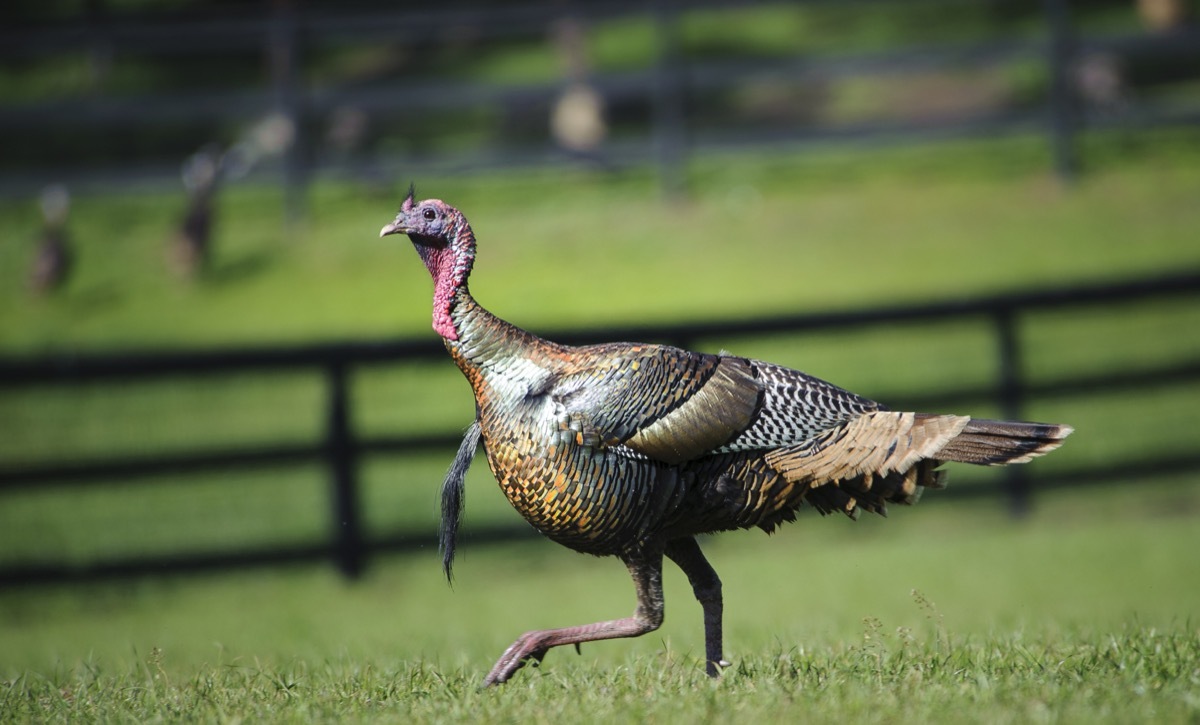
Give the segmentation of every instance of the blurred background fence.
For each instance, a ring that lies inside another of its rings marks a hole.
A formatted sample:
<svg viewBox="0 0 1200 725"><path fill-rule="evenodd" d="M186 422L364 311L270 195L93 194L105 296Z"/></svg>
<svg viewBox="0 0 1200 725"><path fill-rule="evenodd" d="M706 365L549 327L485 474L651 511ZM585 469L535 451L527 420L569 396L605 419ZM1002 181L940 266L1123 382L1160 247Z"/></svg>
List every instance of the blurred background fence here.
<svg viewBox="0 0 1200 725"><path fill-rule="evenodd" d="M422 339L160 354L100 354L27 359L0 357L0 390L18 388L27 394L39 388L70 388L88 384L137 386L207 377L223 381L256 372L298 373L320 380L319 403L310 407L315 433L307 442L272 441L213 448L184 447L159 453L63 460L0 461L0 502L19 490L120 484L146 480L160 485L187 487L192 474L227 475L240 469L319 464L328 482L329 533L305 541L139 555L135 557L71 562L6 563L0 567L0 583L5 585L329 559L347 576L359 575L371 553L421 548L436 541L436 533L425 525L372 537L363 525L359 472L372 456L409 457L434 453L448 464L459 441L455 431L424 428L409 434L365 435L358 429L353 379L366 368L437 359L449 367L442 344ZM1200 358L1186 357L1152 365L1105 369L1080 375L1032 379L1025 368L1023 328L1031 319L1065 311L1118 312L1161 299L1169 305L1195 305L1200 298L1200 273L1187 273L1100 286L1072 287L918 305L708 323L552 332L549 338L571 344L626 340L654 340L686 347L711 347L712 342L767 337L790 339L830 330L843 334L902 327L913 340L950 322L983 329L994 353L991 379L962 387L940 386L937 392L876 394L891 407L922 410L992 409L1009 419L1029 419L1028 411L1039 403L1066 398L1166 390L1200 381ZM1200 456L1192 446L1170 450L1110 452L1072 466L1035 470L1013 467L986 483L952 486L934 498L1004 494L1017 515L1031 506L1031 487L1100 485L1130 479L1141 481L1200 470ZM469 527L468 536L475 541L514 539L531 535L533 530L518 522ZM400 416L413 415L400 399L392 402ZM189 415L205 417L204 410L190 410ZM432 492L432 480L419 485Z"/></svg>
<svg viewBox="0 0 1200 725"><path fill-rule="evenodd" d="M887 8L899 33L866 37L858 50L799 47L787 42L785 21L750 54L720 42L722 26L737 34L748 15L795 6L834 4L804 0L792 3L674 2L449 3L437 8L367 9L350 5L282 0L248 6L194 4L183 12L138 13L95 0L81 13L53 23L15 23L0 30L0 61L14 70L35 63L72 67L77 91L55 98L17 91L0 114L0 132L31 142L10 148L0 168L0 193L23 194L55 181L82 188L156 184L177 178L180 160L208 143L226 150L227 177L275 178L289 190L289 215L303 209L304 189L314 177L390 179L397 175L575 162L616 169L654 159L665 191L681 193L690 153L831 143L946 138L1034 131L1046 134L1057 174L1069 178L1078 168L1073 137L1083 129L1197 122L1200 102L1157 89L1200 56L1200 32L1187 22L1185 0L1137 0L1144 27L1138 31L1075 23L1067 0L944 0L908 2L861 0L830 9L826 22L852 22L859 11ZM470 67L477 50L534 39L550 41L514 69ZM639 40L590 49L583 28L600 23ZM975 26L941 22L965 10L983 19ZM945 36L920 26L956 28Z"/></svg>

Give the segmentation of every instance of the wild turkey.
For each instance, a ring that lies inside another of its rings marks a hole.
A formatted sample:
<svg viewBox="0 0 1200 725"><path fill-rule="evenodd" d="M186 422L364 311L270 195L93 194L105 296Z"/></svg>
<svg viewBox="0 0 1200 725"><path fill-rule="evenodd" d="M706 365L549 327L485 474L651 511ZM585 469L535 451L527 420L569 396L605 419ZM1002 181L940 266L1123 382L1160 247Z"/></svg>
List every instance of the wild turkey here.
<svg viewBox="0 0 1200 725"><path fill-rule="evenodd" d="M543 535L579 552L620 557L634 580L638 604L633 616L581 626L526 632L505 651L486 677L485 686L503 683L530 660L540 661L552 647L606 639L638 636L657 629L663 620L662 559L664 555L684 570L703 609L708 675L717 676L723 666L721 582L695 542L698 534L754 527L770 532L807 504L824 514L837 510L854 517L863 509L883 514L887 503L913 503L923 487L942 487L942 461L992 465L1025 462L1058 447L1072 430L1069 426L981 420L963 416L890 411L879 404L795 370L727 354L701 354L663 345L623 343L570 347L547 341L495 317L472 298L467 285L475 256L476 238L463 214L438 199L416 201L411 189L397 216L379 235L406 233L433 278L433 327L474 390L477 416L452 467L443 492L444 566L450 575L463 475L481 437L489 466L512 505Z"/></svg>
<svg viewBox="0 0 1200 725"><path fill-rule="evenodd" d="M173 272L184 279L194 279L205 273L209 267L214 216L214 200L220 183L223 170L224 154L218 145L210 144L199 150L184 162L181 175L188 197L186 212L170 242L167 261Z"/></svg>
<svg viewBox="0 0 1200 725"><path fill-rule="evenodd" d="M29 272L29 287L37 294L48 294L64 285L70 276L73 263L73 255L66 226L71 197L65 186L53 185L43 190L39 200L43 221L42 233Z"/></svg>

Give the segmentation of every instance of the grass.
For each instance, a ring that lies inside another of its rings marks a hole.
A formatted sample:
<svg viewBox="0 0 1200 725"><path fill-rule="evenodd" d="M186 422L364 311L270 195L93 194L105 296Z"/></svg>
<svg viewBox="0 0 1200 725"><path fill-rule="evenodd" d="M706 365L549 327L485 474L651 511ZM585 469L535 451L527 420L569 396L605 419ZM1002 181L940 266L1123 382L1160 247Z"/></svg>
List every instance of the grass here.
<svg viewBox="0 0 1200 725"><path fill-rule="evenodd" d="M462 669L445 672L424 664L377 667L343 659L314 666L299 661L277 670L256 665L222 665L178 681L160 670L161 650L152 650L145 663L118 675L90 669L77 678L36 679L5 699L9 714L53 721L173 719L294 721L337 720L538 722L609 722L616 718L655 722L716 722L735 717L764 722L789 721L801 716L806 722L1076 722L1183 721L1197 713L1193 679L1198 642L1194 634L1134 629L1092 641L1073 637L1035 643L998 637L932 646L901 631L899 644L889 648L874 641L877 631L868 626L862 646L814 654L792 650L759 656L728 670L720 683L701 682L689 668L668 655L663 663L633 662L616 670L585 675L541 677L538 686L483 693Z"/></svg>
<svg viewBox="0 0 1200 725"><path fill-rule="evenodd" d="M366 579L349 587L323 567L0 593L0 613L6 623L0 666L0 709L16 720L132 720L163 719L308 721L329 719L553 721L716 721L749 716L767 721L994 722L1188 721L1200 715L1200 633L1195 622L1200 580L1194 513L1200 501L1195 488L1118 488L1087 496L1070 491L1046 496L1031 519L1013 523L992 506L925 505L856 523L808 515L773 538L747 533L718 536L705 544L726 585L726 655L734 664L719 683L702 675L700 616L681 573L667 569L667 621L662 630L642 638L553 652L540 669L523 671L501 690L477 691L482 675L509 640L525 629L588 621L627 613L633 598L624 570L613 561L579 556L543 541L478 549L467 542L453 589L441 582L435 553L380 560Z"/></svg>

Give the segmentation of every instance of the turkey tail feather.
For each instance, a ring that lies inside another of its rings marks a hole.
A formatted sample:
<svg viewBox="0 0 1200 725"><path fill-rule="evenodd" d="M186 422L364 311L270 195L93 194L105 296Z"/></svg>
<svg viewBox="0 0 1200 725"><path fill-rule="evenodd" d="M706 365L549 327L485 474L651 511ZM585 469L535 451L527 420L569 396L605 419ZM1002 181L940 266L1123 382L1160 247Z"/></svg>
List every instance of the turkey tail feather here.
<svg viewBox="0 0 1200 725"><path fill-rule="evenodd" d="M1059 447L1067 436L1074 432L1072 427L1064 425L1002 421L972 418L959 434L938 451L936 457L941 460L992 466L1027 462Z"/></svg>
<svg viewBox="0 0 1200 725"><path fill-rule="evenodd" d="M443 483L441 500L442 520L439 529L439 548L443 558L443 569L448 581L452 582L452 567L456 549L458 529L464 510L464 498L465 478L470 467L479 443L481 432L480 423L478 418L465 431L464 438Z"/></svg>

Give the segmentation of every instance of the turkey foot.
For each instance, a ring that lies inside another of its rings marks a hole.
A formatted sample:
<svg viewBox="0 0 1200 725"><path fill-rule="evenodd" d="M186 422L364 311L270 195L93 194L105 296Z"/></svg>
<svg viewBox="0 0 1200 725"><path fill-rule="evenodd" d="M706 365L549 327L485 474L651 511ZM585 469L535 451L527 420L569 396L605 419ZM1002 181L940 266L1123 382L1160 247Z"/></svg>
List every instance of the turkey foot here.
<svg viewBox="0 0 1200 725"><path fill-rule="evenodd" d="M663 621L662 568L662 552L658 550L622 556L634 581L637 597L637 606L634 614L626 618L558 629L538 630L525 633L506 649L484 680L485 687L504 683L531 660L540 663L550 648L566 645L575 645L578 651L580 643L610 639L636 637L657 629Z"/></svg>
<svg viewBox="0 0 1200 725"><path fill-rule="evenodd" d="M543 644L547 631L532 631L524 634L506 649L488 674L484 681L484 688L507 682L515 672L523 667L531 660L540 664L551 646Z"/></svg>
<svg viewBox="0 0 1200 725"><path fill-rule="evenodd" d="M636 637L659 628L662 621L662 608L648 610L639 603L638 611L632 617L567 628L533 631L525 633L506 649L484 680L484 687L505 683L513 674L532 660L540 664L550 648L565 645L574 645L578 651L580 643L608 639ZM657 610L657 617L650 613Z"/></svg>

